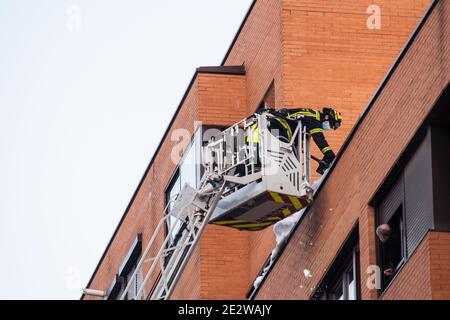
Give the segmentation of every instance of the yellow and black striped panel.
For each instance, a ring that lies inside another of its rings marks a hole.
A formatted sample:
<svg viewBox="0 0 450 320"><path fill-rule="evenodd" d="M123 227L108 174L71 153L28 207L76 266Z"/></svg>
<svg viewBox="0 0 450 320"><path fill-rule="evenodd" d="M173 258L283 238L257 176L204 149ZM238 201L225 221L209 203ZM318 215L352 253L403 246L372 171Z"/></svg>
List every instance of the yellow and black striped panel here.
<svg viewBox="0 0 450 320"><path fill-rule="evenodd" d="M283 204L278 209L271 212L261 212L261 217L256 221L248 221L239 218L247 211L245 207L240 207L232 212L226 214L219 219L215 220L209 223L220 226L229 227L245 231L258 231L270 226L287 217L305 207L311 205L312 201L306 197L297 197L274 192L267 192L257 199L257 203L261 203L261 201L271 201Z"/></svg>

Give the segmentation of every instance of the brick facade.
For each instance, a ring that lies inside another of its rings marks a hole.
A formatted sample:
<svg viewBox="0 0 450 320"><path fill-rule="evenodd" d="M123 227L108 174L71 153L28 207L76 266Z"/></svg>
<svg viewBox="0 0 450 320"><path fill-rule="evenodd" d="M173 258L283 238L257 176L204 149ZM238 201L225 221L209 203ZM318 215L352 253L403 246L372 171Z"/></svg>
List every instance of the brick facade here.
<svg viewBox="0 0 450 320"><path fill-rule="evenodd" d="M442 232L430 231L415 251L412 256L399 273L398 276L386 290L381 298L385 300L414 299L446 299L450 299L450 232Z"/></svg>
<svg viewBox="0 0 450 320"><path fill-rule="evenodd" d="M450 300L450 233L440 232L431 232L428 238L430 262L430 270L432 299L443 299Z"/></svg>

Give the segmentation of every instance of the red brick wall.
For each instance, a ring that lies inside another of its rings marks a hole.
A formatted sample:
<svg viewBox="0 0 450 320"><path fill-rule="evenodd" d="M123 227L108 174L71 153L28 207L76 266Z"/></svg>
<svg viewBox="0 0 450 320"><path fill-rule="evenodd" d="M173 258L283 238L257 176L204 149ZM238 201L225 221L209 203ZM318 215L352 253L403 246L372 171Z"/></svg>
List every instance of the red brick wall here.
<svg viewBox="0 0 450 320"><path fill-rule="evenodd" d="M201 288L201 299L242 299L248 291L248 283L249 279L248 266L248 257L249 253L248 236L247 232L241 232L232 229L209 225L206 229L200 241L201 273L199 281Z"/></svg>
<svg viewBox="0 0 450 320"><path fill-rule="evenodd" d="M314 291L354 224L359 221L361 268L362 298L367 299L375 297L365 286L367 278L366 270L369 265L374 263L374 237L373 209L368 206L369 201L413 136L416 130L428 114L437 98L450 79L449 64L449 3L441 0L429 17L424 26L373 105L323 187L309 211L257 295L257 299L278 298L305 299ZM307 280L303 275L304 268L311 270L313 277Z"/></svg>
<svg viewBox="0 0 450 320"><path fill-rule="evenodd" d="M253 113L262 101L272 82L274 86L274 95L275 106L280 109L283 105L283 80L282 45L281 0L258 0L254 6L231 51L225 62L225 65L245 65L247 82L247 115ZM248 290L261 268L269 253L275 247L275 239L271 227L263 231L255 233L245 232L249 235L250 257L250 262ZM245 298L244 294L241 298Z"/></svg>
<svg viewBox="0 0 450 320"><path fill-rule="evenodd" d="M281 25L281 0L258 0L254 6L251 13L241 31L230 53L225 61L224 65L245 65L247 80L247 114L251 114L255 111L273 80L277 94L275 102L279 108L283 105L282 52Z"/></svg>
<svg viewBox="0 0 450 320"><path fill-rule="evenodd" d="M368 30L366 23L368 16L366 9L374 1L338 1L284 0L282 1L258 1L227 61L232 64L246 63L247 77L248 113L253 112L273 79L275 84L275 95L276 107L287 107L310 106L314 107L333 106L345 113L343 126L337 131L327 135L328 140L333 148L337 151L351 129L370 98L414 28L429 2L421 0L396 2L388 1L380 1L375 3L381 7L382 23L380 30ZM254 279L275 244L272 227L264 231L250 235L250 278ZM318 156L322 156L314 145L313 153ZM314 173L313 179L317 179L318 175Z"/></svg>
<svg viewBox="0 0 450 320"><path fill-rule="evenodd" d="M206 125L217 125L228 126L233 124L247 116L246 109L246 77L241 75L206 74L199 73L198 78L199 112L199 120Z"/></svg>
<svg viewBox="0 0 450 320"><path fill-rule="evenodd" d="M382 296L383 300L416 299L450 299L450 232L444 232L430 231L423 240L403 267Z"/></svg>
<svg viewBox="0 0 450 320"><path fill-rule="evenodd" d="M381 7L381 30L368 30L366 21L369 16L366 12L367 8L374 1L312 1L282 0L282 53L283 73L281 90L275 93L283 98L276 99L283 101L285 107L309 106L320 109L325 106L335 107L344 114L343 126L338 130L326 135L331 146L338 151L360 114L403 46L422 15L429 1L404 1L400 2L380 1L375 3ZM259 271L260 267L274 246L274 238L271 229L251 237L251 275ZM314 144L312 153L321 158L320 152ZM314 172L313 181L319 176Z"/></svg>
<svg viewBox="0 0 450 320"><path fill-rule="evenodd" d="M286 107L309 106L315 108L334 107L343 113L343 125L338 131L328 134L326 139L337 152L364 108L421 17L430 1L418 0L399 1L385 0L364 0L360 1L348 0L334 1L318 0L283 0L282 20L283 24L283 35L284 103ZM374 4L381 8L381 29L367 29L367 18L371 15L366 13L368 7ZM314 145L313 154L321 156L320 152Z"/></svg>

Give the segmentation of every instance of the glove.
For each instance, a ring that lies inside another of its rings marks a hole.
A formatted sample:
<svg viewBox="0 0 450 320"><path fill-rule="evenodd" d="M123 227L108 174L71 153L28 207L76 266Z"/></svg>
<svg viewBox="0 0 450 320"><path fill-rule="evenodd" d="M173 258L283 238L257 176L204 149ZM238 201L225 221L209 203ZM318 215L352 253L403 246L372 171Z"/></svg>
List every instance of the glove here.
<svg viewBox="0 0 450 320"><path fill-rule="evenodd" d="M316 171L318 173L322 175L324 174L325 170L326 170L330 167L331 163L324 160L320 160L322 161L319 161L319 165Z"/></svg>

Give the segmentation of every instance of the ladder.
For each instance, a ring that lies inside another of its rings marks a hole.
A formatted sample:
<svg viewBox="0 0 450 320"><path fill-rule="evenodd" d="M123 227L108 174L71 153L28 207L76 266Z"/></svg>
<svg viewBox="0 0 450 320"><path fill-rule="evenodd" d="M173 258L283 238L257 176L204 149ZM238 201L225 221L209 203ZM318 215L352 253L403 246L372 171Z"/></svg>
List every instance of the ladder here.
<svg viewBox="0 0 450 320"><path fill-rule="evenodd" d="M288 193L306 197L312 201L312 190L309 185L310 178L309 157L309 140L305 129L299 121L291 141L282 141L268 129L269 118L273 116L269 111L262 111L242 120L213 137L206 146L202 148L202 162L204 173L197 190L186 183L179 194L169 201L164 211L164 215L159 222L142 254L133 274L132 279L141 273L145 275L137 286L133 299L165 300L170 298L202 234L214 213L223 199L235 197L244 198L239 192L246 194L245 186L260 184L269 189L280 188ZM120 300L128 298L132 283L130 281L119 296ZM174 218L181 222L181 228L169 220ZM179 228L175 239L171 235ZM279 204L283 210L287 210L285 205ZM257 127L259 132L251 129ZM254 139L256 134L259 139Z"/></svg>

